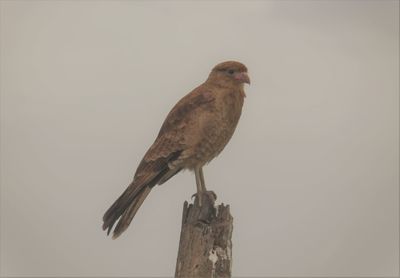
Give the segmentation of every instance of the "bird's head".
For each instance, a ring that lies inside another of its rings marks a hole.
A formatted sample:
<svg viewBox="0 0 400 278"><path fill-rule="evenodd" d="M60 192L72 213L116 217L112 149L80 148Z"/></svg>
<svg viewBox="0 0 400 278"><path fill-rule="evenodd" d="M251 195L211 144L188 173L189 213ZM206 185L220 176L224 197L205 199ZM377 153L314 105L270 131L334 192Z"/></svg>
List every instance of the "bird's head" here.
<svg viewBox="0 0 400 278"><path fill-rule="evenodd" d="M242 85L245 83L250 84L250 80L247 71L247 67L243 64L239 62L233 61L227 61L219 64L214 67L209 76L209 80L217 81L226 83L234 85Z"/></svg>

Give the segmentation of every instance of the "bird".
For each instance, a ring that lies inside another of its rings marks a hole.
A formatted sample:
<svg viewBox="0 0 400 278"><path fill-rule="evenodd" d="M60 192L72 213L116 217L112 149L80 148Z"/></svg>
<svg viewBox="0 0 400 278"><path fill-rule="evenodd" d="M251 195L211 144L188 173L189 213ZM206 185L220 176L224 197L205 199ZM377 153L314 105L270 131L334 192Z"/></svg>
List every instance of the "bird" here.
<svg viewBox="0 0 400 278"><path fill-rule="evenodd" d="M145 154L135 172L133 180L122 194L103 215L103 230L107 230L107 236L111 232L116 222L118 222L114 229L112 238L116 239L127 229L138 210L154 186L163 184L182 170L194 171L196 184L198 201L201 207L202 201L202 195L207 192L202 168L220 153L231 139L240 118L245 96L244 85L250 83L247 67L242 63L235 61L225 61L214 66L205 82L197 87L177 102L165 119L154 142Z"/></svg>

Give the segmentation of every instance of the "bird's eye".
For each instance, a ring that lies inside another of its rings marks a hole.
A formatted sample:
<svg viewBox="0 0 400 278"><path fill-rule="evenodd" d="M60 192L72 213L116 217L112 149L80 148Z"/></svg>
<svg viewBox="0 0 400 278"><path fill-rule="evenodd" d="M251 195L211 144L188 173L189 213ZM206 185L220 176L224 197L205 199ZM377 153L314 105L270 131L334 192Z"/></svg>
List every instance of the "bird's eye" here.
<svg viewBox="0 0 400 278"><path fill-rule="evenodd" d="M228 73L232 75L234 72L234 70L233 69L229 69L228 72Z"/></svg>

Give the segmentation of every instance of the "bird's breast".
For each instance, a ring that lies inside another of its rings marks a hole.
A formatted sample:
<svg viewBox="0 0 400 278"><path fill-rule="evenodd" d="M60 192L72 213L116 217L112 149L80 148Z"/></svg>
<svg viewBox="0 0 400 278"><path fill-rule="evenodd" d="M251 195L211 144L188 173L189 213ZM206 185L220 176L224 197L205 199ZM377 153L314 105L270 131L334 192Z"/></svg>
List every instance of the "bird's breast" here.
<svg viewBox="0 0 400 278"><path fill-rule="evenodd" d="M217 98L213 108L204 119L201 125L199 139L195 147L194 153L194 163L204 165L210 161L222 151L231 138L235 130L241 114L243 103L243 97L235 92L228 93Z"/></svg>

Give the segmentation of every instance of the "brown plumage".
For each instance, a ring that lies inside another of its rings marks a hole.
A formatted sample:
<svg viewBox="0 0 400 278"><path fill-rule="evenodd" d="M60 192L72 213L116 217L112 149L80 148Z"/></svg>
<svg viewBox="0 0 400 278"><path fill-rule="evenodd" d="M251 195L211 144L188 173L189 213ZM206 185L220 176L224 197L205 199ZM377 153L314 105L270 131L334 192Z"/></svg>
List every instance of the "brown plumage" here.
<svg viewBox="0 0 400 278"><path fill-rule="evenodd" d="M165 182L181 170L185 169L194 170L196 178L197 192L201 193L206 191L202 167L220 153L228 142L233 134L240 117L245 95L244 90L244 83L250 83L246 68L243 64L233 61L228 61L219 64L213 68L207 80L184 97L175 105L166 118L155 141L143 158L137 169L132 182L123 193L106 212L103 218L103 228L109 234L114 225L118 221L113 233L113 238L117 238L120 234L126 230L137 211L154 186ZM201 204L201 194L199 196Z"/></svg>

